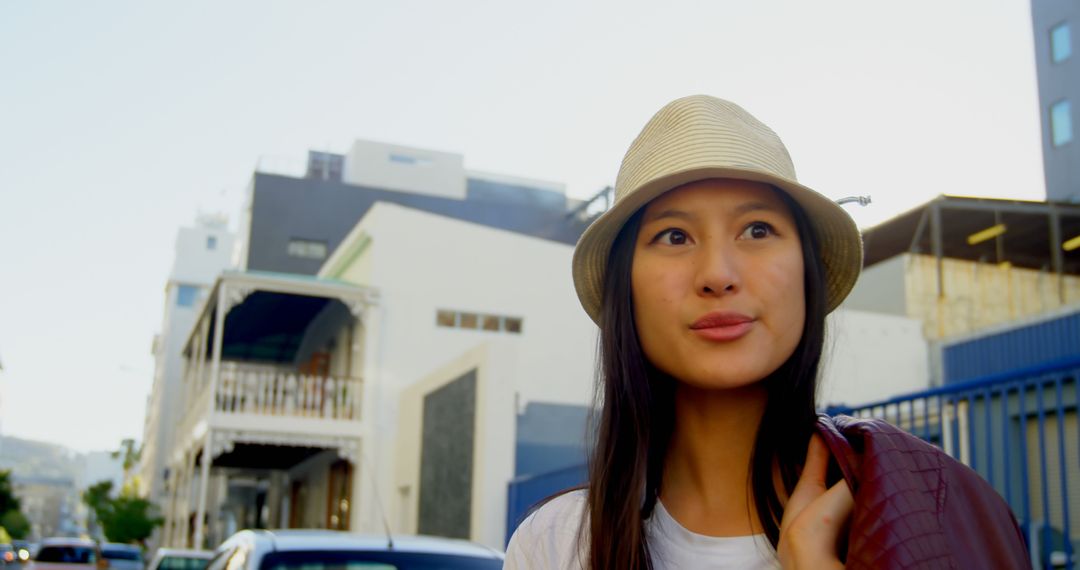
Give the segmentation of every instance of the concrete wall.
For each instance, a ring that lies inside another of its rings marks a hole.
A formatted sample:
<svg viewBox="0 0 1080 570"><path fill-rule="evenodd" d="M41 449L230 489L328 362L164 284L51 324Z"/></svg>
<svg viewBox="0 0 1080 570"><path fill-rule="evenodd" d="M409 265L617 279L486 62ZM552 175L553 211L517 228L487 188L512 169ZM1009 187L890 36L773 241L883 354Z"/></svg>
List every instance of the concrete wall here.
<svg viewBox="0 0 1080 570"><path fill-rule="evenodd" d="M1074 0L1032 0L1032 18L1040 102L1039 111L1042 130L1042 145L1047 194L1048 200L1080 202L1080 7ZM1064 99L1071 101L1072 115L1073 141L1059 147L1052 144L1050 125L1050 105ZM1052 62L1050 50L1050 30L1061 22L1068 22L1071 28L1072 44L1072 57L1058 63Z"/></svg>
<svg viewBox="0 0 1080 570"><path fill-rule="evenodd" d="M937 292L937 264L934 256L906 254L908 266L906 280L908 315L922 321L925 336L931 340L938 340L975 331L1027 317L1043 314L1080 301L1080 276L1063 276L1064 301L1058 295L1058 276L1049 272L952 259L943 259L944 297L940 299Z"/></svg>
<svg viewBox="0 0 1080 570"><path fill-rule="evenodd" d="M346 155L343 177L346 183L358 186L375 187L464 200L466 192L466 179L463 156L459 154L407 147L357 139Z"/></svg>
<svg viewBox="0 0 1080 570"><path fill-rule="evenodd" d="M905 287L905 277L907 265L907 256L898 256L864 269L849 296L845 299L843 306L850 309L890 314L901 316L907 316L907 293Z"/></svg>
<svg viewBox="0 0 1080 570"><path fill-rule="evenodd" d="M421 518L422 472L425 399L456 380L470 374L475 376L476 393L472 452L470 514L466 537L495 548L502 548L504 544L506 505L506 484L513 475L514 407L513 377L517 366L516 347L511 343L492 341L478 346L441 366L411 386L401 391L398 421L397 452L392 456L394 489L384 495L389 499L392 528L397 532L414 533L424 526Z"/></svg>
<svg viewBox="0 0 1080 570"><path fill-rule="evenodd" d="M179 228L175 242L173 266L170 275L170 282L187 283L202 285L209 285L223 269L231 266L236 236L227 230L224 220L208 218L200 221L199 226Z"/></svg>
<svg viewBox="0 0 1080 570"><path fill-rule="evenodd" d="M927 342L923 336L921 322L912 318L843 308L830 315L827 321L828 330L819 383L819 403L824 407L831 405L861 405L928 388L931 379Z"/></svg>

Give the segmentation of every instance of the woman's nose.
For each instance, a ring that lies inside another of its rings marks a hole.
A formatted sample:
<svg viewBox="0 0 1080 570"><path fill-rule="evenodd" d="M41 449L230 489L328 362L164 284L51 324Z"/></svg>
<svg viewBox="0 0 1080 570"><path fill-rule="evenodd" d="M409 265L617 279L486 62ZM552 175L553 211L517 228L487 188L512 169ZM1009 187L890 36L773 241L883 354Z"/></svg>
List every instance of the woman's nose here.
<svg viewBox="0 0 1080 570"><path fill-rule="evenodd" d="M712 295L723 295L737 292L741 286L736 263L730 246L724 245L711 245L702 249L703 260L701 258L695 288L699 294L707 296Z"/></svg>

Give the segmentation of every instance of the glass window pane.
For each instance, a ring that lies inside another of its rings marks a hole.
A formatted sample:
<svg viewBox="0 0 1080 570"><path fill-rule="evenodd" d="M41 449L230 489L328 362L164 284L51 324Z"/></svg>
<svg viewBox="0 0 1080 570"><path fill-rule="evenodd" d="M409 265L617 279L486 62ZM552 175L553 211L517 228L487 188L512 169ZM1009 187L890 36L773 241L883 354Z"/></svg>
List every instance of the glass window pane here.
<svg viewBox="0 0 1080 570"><path fill-rule="evenodd" d="M209 250L216 250L217 240L216 236L207 236L206 248Z"/></svg>
<svg viewBox="0 0 1080 570"><path fill-rule="evenodd" d="M446 310L437 310L437 317L436 321L438 326L445 327L454 327L456 314L455 312Z"/></svg>
<svg viewBox="0 0 1080 570"><path fill-rule="evenodd" d="M190 285L179 285L177 292L177 305L183 307L190 307L194 306L198 293L198 288Z"/></svg>
<svg viewBox="0 0 1080 570"><path fill-rule="evenodd" d="M1072 141L1073 137L1071 106L1069 100L1062 100L1052 105L1050 109L1051 138L1054 146L1060 146Z"/></svg>
<svg viewBox="0 0 1080 570"><path fill-rule="evenodd" d="M498 331L500 327L500 318L496 316L487 315L483 317L483 322L482 326L483 330L492 331Z"/></svg>
<svg viewBox="0 0 1080 570"><path fill-rule="evenodd" d="M504 329L509 332L514 333L520 333L522 330L522 319L516 318L507 317L504 322Z"/></svg>
<svg viewBox="0 0 1080 570"><path fill-rule="evenodd" d="M460 318L460 324L461 328L470 329L476 329L478 325L478 315L471 313L461 313Z"/></svg>
<svg viewBox="0 0 1080 570"><path fill-rule="evenodd" d="M1052 29L1050 33L1051 45L1051 57L1053 62L1059 62L1069 58L1071 55L1071 32L1068 22L1063 22Z"/></svg>
<svg viewBox="0 0 1080 570"><path fill-rule="evenodd" d="M289 241L287 247L287 252L290 256L314 259L322 259L326 257L327 253L327 244L321 241L307 240L294 238Z"/></svg>

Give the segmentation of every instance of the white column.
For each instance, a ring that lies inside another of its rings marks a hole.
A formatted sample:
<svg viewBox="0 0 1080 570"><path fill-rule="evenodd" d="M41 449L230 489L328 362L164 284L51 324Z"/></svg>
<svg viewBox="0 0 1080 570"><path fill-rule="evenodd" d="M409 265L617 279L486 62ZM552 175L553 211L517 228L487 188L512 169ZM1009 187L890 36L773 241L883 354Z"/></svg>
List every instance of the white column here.
<svg viewBox="0 0 1080 570"><path fill-rule="evenodd" d="M189 539L189 528L188 521L190 514L190 509L192 489L192 478L194 471L194 460L195 454L193 450L186 450L184 456L185 464L183 485L182 490L183 494L181 502L184 508L178 510L182 516L181 520L180 545L183 548L187 548Z"/></svg>
<svg viewBox="0 0 1080 570"><path fill-rule="evenodd" d="M385 419L378 417L382 389L379 376L383 331L382 320L383 306L378 304L367 304L363 312L363 368L361 394L361 420L366 429L359 446L357 477L358 481L354 487L353 520L360 524L351 528L355 532L383 532L384 528L377 493L382 490L380 484L390 484L392 480L382 481L379 477L380 447L380 424Z"/></svg>
<svg viewBox="0 0 1080 570"><path fill-rule="evenodd" d="M163 513L164 522L161 531L161 541L160 546L165 547L172 547L171 537L175 512L174 492L176 473L172 465L168 463L168 467L170 476L165 485L163 502L164 506Z"/></svg>
<svg viewBox="0 0 1080 570"><path fill-rule="evenodd" d="M210 384L208 388L209 397L207 417L209 424L215 414L217 388L219 381L225 318L226 314L227 285L223 282L219 285L217 301L215 309L215 322ZM208 428L203 445L201 473L197 503L194 538L194 548L199 549L203 548L204 532L204 521L206 510L207 489L210 465L212 461L211 448L213 430Z"/></svg>

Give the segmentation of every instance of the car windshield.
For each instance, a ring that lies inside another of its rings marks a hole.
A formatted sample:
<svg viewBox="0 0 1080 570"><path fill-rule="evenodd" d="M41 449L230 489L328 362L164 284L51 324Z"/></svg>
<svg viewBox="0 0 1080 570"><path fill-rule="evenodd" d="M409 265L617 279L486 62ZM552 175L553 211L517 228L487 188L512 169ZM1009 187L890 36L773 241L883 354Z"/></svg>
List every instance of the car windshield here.
<svg viewBox="0 0 1080 570"><path fill-rule="evenodd" d="M138 561L142 560L141 553L138 549L116 548L102 548L102 554L104 558L116 560L124 560Z"/></svg>
<svg viewBox="0 0 1080 570"><path fill-rule="evenodd" d="M209 560L197 558L174 556L165 556L161 560L157 570L204 570Z"/></svg>
<svg viewBox="0 0 1080 570"><path fill-rule="evenodd" d="M308 551L306 552L280 552L267 555L263 560L259 570L498 570L502 568L502 560L494 558L482 558L450 554L401 552L395 551Z"/></svg>
<svg viewBox="0 0 1080 570"><path fill-rule="evenodd" d="M96 554L94 549L90 547L78 546L43 546L34 559L39 562L56 563L74 563L91 564L96 563Z"/></svg>

